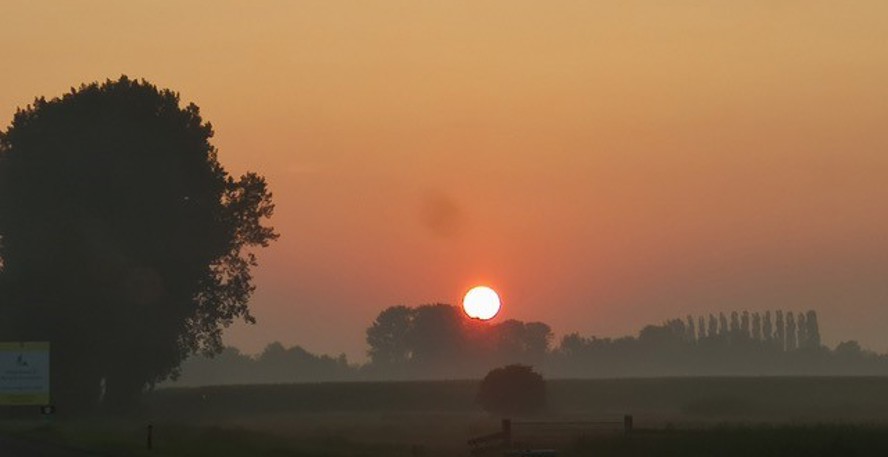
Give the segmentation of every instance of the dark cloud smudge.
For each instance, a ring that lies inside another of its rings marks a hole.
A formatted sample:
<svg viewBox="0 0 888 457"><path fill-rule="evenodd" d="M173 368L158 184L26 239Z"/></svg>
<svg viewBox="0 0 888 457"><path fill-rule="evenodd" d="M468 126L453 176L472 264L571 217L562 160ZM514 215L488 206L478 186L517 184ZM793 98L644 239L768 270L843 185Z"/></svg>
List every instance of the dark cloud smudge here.
<svg viewBox="0 0 888 457"><path fill-rule="evenodd" d="M440 238L452 238L458 235L462 226L463 214L462 210L459 205L452 197L441 191L433 191L427 193L423 196L420 211L420 220L423 226L433 235Z"/></svg>

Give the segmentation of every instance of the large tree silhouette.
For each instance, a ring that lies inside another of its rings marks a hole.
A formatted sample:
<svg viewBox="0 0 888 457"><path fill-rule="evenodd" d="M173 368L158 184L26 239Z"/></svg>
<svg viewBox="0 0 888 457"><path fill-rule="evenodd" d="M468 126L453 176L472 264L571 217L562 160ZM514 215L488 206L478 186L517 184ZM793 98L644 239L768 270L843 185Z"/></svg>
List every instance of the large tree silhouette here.
<svg viewBox="0 0 888 457"><path fill-rule="evenodd" d="M372 368L378 375L399 377L409 373L421 372L425 376L442 375L453 368L453 364L466 361L465 355L468 342L466 332L468 323L460 309L451 305L437 303L423 305L413 308L398 306L387 308L379 314L373 323L366 331L366 340L369 346L368 354L372 362Z"/></svg>
<svg viewBox="0 0 888 457"><path fill-rule="evenodd" d="M369 346L368 354L373 364L378 367L384 367L388 369L405 365L412 356L412 349L410 345L410 336L414 311L406 306L394 306L386 309L379 314L373 323L366 331L366 340Z"/></svg>
<svg viewBox="0 0 888 457"><path fill-rule="evenodd" d="M469 318L459 307L438 303L421 305L416 307L395 306L384 309L366 331L366 340L369 346L368 354L371 360L366 372L378 377L404 378L481 375L495 365L516 363L542 365L548 356L553 335L550 327L545 323L508 320L497 323L485 322Z"/></svg>
<svg viewBox="0 0 888 457"><path fill-rule="evenodd" d="M105 401L122 406L133 400L143 388L175 372L181 361L190 353L221 351L221 330L238 318L252 321L247 305L254 288L250 270L257 262L250 248L265 246L278 235L262 222L272 214L273 206L264 178L250 172L235 180L224 170L210 141L213 131L193 104L181 108L177 93L123 77L116 81L84 85L57 99L40 99L16 113L11 125L0 137L0 339L52 341L52 389L54 400L72 407L94 405L105 385Z"/></svg>

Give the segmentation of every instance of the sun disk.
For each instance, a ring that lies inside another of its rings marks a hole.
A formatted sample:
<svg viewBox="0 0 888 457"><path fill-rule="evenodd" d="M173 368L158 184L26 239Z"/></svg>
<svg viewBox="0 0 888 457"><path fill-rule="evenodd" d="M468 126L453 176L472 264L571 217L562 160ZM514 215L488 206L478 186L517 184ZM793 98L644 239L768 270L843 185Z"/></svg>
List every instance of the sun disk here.
<svg viewBox="0 0 888 457"><path fill-rule="evenodd" d="M463 307L466 314L472 318L482 320L489 320L496 316L502 306L498 295L492 288L485 286L477 286L468 291L465 296L463 302Z"/></svg>

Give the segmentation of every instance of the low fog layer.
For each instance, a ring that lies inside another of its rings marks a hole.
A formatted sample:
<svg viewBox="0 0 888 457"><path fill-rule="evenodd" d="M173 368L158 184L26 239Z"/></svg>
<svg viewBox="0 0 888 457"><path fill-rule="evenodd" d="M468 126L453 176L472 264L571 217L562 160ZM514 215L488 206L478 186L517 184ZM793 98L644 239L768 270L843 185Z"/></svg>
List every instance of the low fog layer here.
<svg viewBox="0 0 888 457"><path fill-rule="evenodd" d="M555 343L549 326L543 323L511 320L493 324L467 319L458 308L443 304L414 307L397 306L383 310L366 332L370 361L364 364L349 363L345 355L331 356L314 354L299 346L287 348L276 342L268 345L262 353L253 357L229 346L216 358L194 357L184 363L181 377L171 384L181 386L362 380L477 379L494 367L515 363L532 365L550 378L571 378L758 375L888 375L888 356L863 349L855 340L843 342L832 348L821 344L819 325L816 312L736 312L671 320L659 325L647 325L637 335L612 339L570 334Z"/></svg>

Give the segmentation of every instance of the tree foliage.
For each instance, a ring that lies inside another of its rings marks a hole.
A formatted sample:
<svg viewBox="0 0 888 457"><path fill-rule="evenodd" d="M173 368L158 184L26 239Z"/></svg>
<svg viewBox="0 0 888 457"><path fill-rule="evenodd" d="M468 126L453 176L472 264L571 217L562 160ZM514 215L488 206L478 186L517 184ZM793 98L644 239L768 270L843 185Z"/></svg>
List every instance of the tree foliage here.
<svg viewBox="0 0 888 457"><path fill-rule="evenodd" d="M250 269L257 264L251 248L267 246L278 235L264 222L274 210L265 179L252 172L235 179L224 170L210 141L213 131L194 104L182 107L177 93L123 77L115 81L83 85L59 98L38 100L16 113L11 125L0 136L0 310L2 339L45 339L53 342L53 392L57 400L83 399L88 404L101 396L100 386L104 379L106 400L124 403L148 385L174 374L181 361L190 353L221 351L221 330L237 319L253 322L247 305L254 288Z"/></svg>
<svg viewBox="0 0 888 457"><path fill-rule="evenodd" d="M370 348L368 354L371 360L379 366L392 367L404 364L412 355L408 341L410 337L413 310L405 306L393 306L382 311L366 332L366 339Z"/></svg>
<svg viewBox="0 0 888 457"><path fill-rule="evenodd" d="M414 307L398 306L389 307L381 312L366 332L366 340L369 346L368 354L371 361L368 369L387 377L448 377L454 374L480 376L493 366L511 363L542 363L548 353L553 336L550 326L540 322L527 323L515 320L506 320L498 323L484 322L467 318L461 309L455 306L438 303Z"/></svg>
<svg viewBox="0 0 888 457"><path fill-rule="evenodd" d="M545 382L542 376L527 365L514 364L492 370L484 378L481 383L477 398L478 403L488 412L498 414L525 414L541 412L546 406L546 393Z"/></svg>
<svg viewBox="0 0 888 457"><path fill-rule="evenodd" d="M584 337L576 333L565 335L558 346L547 357L544 372L551 376L567 377L604 376L664 376L771 375L882 375L888 372L888 354L878 354L860 349L855 342L842 343L834 352L821 343L817 313L812 310L804 313L777 311L772 325L772 312L737 312L740 326L718 326L719 319L710 313L711 332L694 332L690 324L696 321L692 318L668 320L662 324L645 326L636 337L628 336L617 338ZM698 324L704 321L701 317L696 320ZM748 319L750 326L743 324Z"/></svg>
<svg viewBox="0 0 888 457"><path fill-rule="evenodd" d="M364 365L348 364L344 356L313 355L299 347L287 349L278 343L271 344L257 357L240 354L230 348L217 358L194 357L184 364L180 385L235 383L401 379L435 379L480 378L493 367L518 363L535 367L546 376L563 378L612 377L761 375L880 376L888 375L888 356L864 349L855 341L842 342L833 350L820 344L816 312L794 313L805 318L805 340L794 351L774 345L773 327L755 329L755 321L768 321L770 313L750 312L750 329L740 325L739 332L717 333L700 332L706 321L702 315L696 318L696 335L691 330L692 316L645 327L635 336L601 338L573 333L565 335L556 347L549 349L551 331L547 325L509 320L493 323L463 318L459 309L448 305L424 305L417 307L395 306L382 311L367 332L371 360ZM437 325L431 316L462 317L462 325L456 332L444 317L437 332L418 332L412 323L416 313L428 313L425 329ZM415 352L414 341L429 336L422 346L444 345L431 352ZM801 332L801 320L796 316L797 332ZM435 354L415 358L415 354Z"/></svg>

